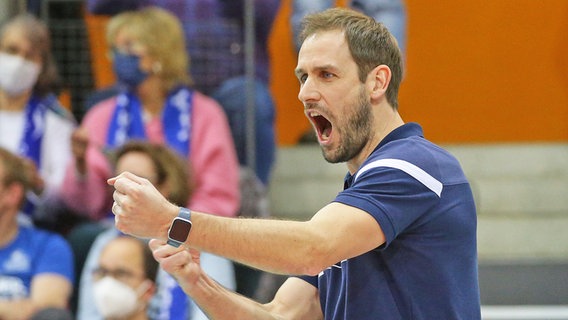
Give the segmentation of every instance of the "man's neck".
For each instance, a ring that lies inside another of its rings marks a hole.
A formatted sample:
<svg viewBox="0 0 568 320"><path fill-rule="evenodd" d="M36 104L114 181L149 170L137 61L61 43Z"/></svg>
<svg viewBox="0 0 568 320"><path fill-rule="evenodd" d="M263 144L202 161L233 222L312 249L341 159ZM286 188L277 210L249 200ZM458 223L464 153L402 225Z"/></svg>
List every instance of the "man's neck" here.
<svg viewBox="0 0 568 320"><path fill-rule="evenodd" d="M353 174L359 169L362 164L371 154L384 138L391 132L404 124L404 122L398 112L394 111L381 115L379 118L375 117L375 119L384 119L383 121L377 123L377 127L373 135L358 155L354 158L348 161L347 162L347 167L350 173Z"/></svg>

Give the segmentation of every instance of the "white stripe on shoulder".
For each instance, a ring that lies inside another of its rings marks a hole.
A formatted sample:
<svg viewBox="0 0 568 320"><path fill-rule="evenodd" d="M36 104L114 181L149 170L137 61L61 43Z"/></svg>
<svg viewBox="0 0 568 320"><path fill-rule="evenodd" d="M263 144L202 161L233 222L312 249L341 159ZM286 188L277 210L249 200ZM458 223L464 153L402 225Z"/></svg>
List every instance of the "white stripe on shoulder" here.
<svg viewBox="0 0 568 320"><path fill-rule="evenodd" d="M423 170L415 165L409 162L403 160L395 159L379 159L368 164L362 167L357 173L354 180L355 182L359 176L365 172L373 168L382 167L388 167L398 169L403 171L411 176L420 182L425 186L435 193L440 197L443 188L443 184L439 181Z"/></svg>

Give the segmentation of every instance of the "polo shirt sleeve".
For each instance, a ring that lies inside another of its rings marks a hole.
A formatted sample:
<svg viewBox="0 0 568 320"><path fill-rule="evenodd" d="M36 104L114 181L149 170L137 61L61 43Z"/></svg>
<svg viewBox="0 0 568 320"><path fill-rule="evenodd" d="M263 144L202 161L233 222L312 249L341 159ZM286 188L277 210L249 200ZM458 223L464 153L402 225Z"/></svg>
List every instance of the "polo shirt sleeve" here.
<svg viewBox="0 0 568 320"><path fill-rule="evenodd" d="M398 236L405 231L419 219L426 219L429 211L439 200L439 195L422 182L400 168L386 167L376 167L368 170L359 176L351 186L338 194L334 201L358 208L370 214L379 224L386 238L385 244L381 246L381 250L385 248Z"/></svg>

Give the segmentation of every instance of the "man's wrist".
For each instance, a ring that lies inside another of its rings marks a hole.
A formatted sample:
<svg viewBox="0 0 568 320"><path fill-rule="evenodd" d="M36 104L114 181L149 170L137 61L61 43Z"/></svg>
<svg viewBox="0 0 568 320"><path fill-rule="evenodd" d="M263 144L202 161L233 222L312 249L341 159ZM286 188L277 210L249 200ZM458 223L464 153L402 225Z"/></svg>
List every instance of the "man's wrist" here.
<svg viewBox="0 0 568 320"><path fill-rule="evenodd" d="M167 215L167 218L162 225L160 229L161 229L159 234L164 236L164 238L167 242L168 238L168 232L172 222L176 218L181 207L172 204L168 206L166 217Z"/></svg>
<svg viewBox="0 0 568 320"><path fill-rule="evenodd" d="M180 246L186 242L189 236L191 229L192 225L191 218L191 212L188 208L180 207L177 216L173 219L168 230L167 243L172 246L176 247Z"/></svg>

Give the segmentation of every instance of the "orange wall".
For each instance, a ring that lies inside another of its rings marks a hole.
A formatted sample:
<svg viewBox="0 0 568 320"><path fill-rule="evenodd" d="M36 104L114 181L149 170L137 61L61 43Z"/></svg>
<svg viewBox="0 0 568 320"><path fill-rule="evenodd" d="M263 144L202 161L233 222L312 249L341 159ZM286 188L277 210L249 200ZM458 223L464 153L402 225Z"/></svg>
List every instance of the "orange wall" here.
<svg viewBox="0 0 568 320"><path fill-rule="evenodd" d="M407 68L400 94L400 110L406 121L416 121L423 124L427 138L443 143L568 141L568 0L497 0L487 1L465 0L453 2L407 0L408 23ZM283 0L281 11L276 21L270 45L273 60L272 87L277 106L277 132L280 145L292 145L309 126L297 99L298 83L293 74L296 61L289 29L290 0Z"/></svg>
<svg viewBox="0 0 568 320"><path fill-rule="evenodd" d="M85 12L85 20L88 32L88 41L91 52L91 67L95 82L95 88L100 89L111 85L115 83L115 77L112 71L112 65L108 57L108 46L106 40L105 27L111 17L100 15L92 15Z"/></svg>

